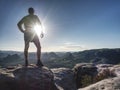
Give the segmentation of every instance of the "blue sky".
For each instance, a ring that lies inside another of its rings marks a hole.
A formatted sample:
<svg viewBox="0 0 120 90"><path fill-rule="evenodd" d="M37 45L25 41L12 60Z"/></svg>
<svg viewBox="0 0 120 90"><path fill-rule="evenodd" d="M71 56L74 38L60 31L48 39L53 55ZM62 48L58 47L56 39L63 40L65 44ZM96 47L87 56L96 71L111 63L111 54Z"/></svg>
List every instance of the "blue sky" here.
<svg viewBox="0 0 120 90"><path fill-rule="evenodd" d="M0 50L6 50L23 51L24 47L24 43L23 34L18 30L17 25L18 22L22 17L27 15L27 9L32 6L35 10L35 14L37 14L45 28L46 33L44 38L40 40L41 42L42 50L43 52L48 51L79 51L88 49L109 48L120 48L120 1L118 0L0 0ZM36 51L36 50L35 46L31 43L29 51Z"/></svg>

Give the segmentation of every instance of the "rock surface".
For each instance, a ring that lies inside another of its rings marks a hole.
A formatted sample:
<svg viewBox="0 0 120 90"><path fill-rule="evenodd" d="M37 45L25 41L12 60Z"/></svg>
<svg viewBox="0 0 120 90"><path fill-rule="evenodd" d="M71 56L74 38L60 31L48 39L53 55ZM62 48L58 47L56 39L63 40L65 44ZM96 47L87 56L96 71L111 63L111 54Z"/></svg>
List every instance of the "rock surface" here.
<svg viewBox="0 0 120 90"><path fill-rule="evenodd" d="M52 69L52 71L54 74L54 75L55 82L57 86L60 90L77 90L75 81L74 74L72 70L67 68L54 68L56 69Z"/></svg>
<svg viewBox="0 0 120 90"><path fill-rule="evenodd" d="M84 84L89 83L87 86L88 87L78 89L81 90L120 90L120 65L103 64L102 64L97 64L99 65L95 65L97 69L98 72L95 74L93 73L97 72L93 70L93 71L90 72L94 74L92 75L96 75L92 78L94 78L93 81L94 79L93 83L91 82L90 81L88 76L84 78L88 78L86 79L82 78L81 81L78 82L78 84L79 84L83 83L82 81L84 80ZM85 76L81 73L83 73L83 69L80 68L84 68L82 67L86 66L84 67L89 68L89 65L92 66L90 65L94 66L93 64L81 63L82 64L78 64L74 67L74 71L76 70L77 75L78 73L77 80L81 79L80 78L80 77L84 77ZM86 72L85 74L89 75L89 71L86 69L84 69L84 72Z"/></svg>
<svg viewBox="0 0 120 90"><path fill-rule="evenodd" d="M94 84L84 88L78 89L81 90L120 90L120 77L114 77L116 78L111 78L103 80Z"/></svg>
<svg viewBox="0 0 120 90"><path fill-rule="evenodd" d="M46 67L39 68L39 67L32 65L34 66L29 66L26 68L22 67L18 66L20 67L15 67L14 69L12 68L4 69L0 69L0 90L58 90L55 85L54 82L54 76L51 70L50 70Z"/></svg>
<svg viewBox="0 0 120 90"><path fill-rule="evenodd" d="M98 72L97 73L97 68L94 64L90 63L78 63L80 64L76 64L76 65L73 69L75 74L76 84L77 84L77 88L84 87L90 84L91 83L93 83L93 80L95 76L96 76Z"/></svg>
<svg viewBox="0 0 120 90"><path fill-rule="evenodd" d="M26 68L20 65L16 66L10 66L6 68L1 68L0 71L0 90L77 90L79 87L79 90L120 90L120 65L103 64L95 65L91 63L78 63L73 69L73 70L66 68L57 68L51 69L51 70L46 67L41 67L43 68L38 67L35 65L30 65Z"/></svg>
<svg viewBox="0 0 120 90"><path fill-rule="evenodd" d="M120 65L114 65L114 66L110 68L111 73L112 73L116 76L120 76Z"/></svg>

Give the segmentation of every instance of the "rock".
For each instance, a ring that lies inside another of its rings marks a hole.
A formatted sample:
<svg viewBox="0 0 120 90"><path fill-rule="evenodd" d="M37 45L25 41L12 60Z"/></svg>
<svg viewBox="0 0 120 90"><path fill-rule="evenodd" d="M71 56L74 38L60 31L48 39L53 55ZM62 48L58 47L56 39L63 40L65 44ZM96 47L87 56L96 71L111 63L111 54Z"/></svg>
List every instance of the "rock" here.
<svg viewBox="0 0 120 90"><path fill-rule="evenodd" d="M54 82L54 76L51 70L50 70L46 67L44 67L40 68L34 65L32 66L28 66L27 68L23 67L19 67L12 69L11 67L9 71L9 69L0 69L0 90L58 90L55 85Z"/></svg>
<svg viewBox="0 0 120 90"><path fill-rule="evenodd" d="M97 68L94 64L90 63L80 63L78 64L73 68L75 75L76 82L77 86L77 88L84 87L92 83L93 83L94 80L93 80L95 76L96 76L98 72L97 73Z"/></svg>
<svg viewBox="0 0 120 90"><path fill-rule="evenodd" d="M110 68L114 66L111 64L99 64L95 67L97 67L98 73L96 77L96 82L110 77L114 77L115 75L111 70Z"/></svg>
<svg viewBox="0 0 120 90"><path fill-rule="evenodd" d="M75 81L74 74L72 70L67 68L54 68L56 69L52 69L52 71L54 74L54 75L55 82L57 86L60 90L77 90Z"/></svg>
<svg viewBox="0 0 120 90"><path fill-rule="evenodd" d="M113 77L115 78L111 78L103 80L94 84L84 88L78 89L81 90L120 90L120 77Z"/></svg>
<svg viewBox="0 0 120 90"><path fill-rule="evenodd" d="M76 84L79 86L76 88L82 88L80 89L78 90L120 90L120 65L103 64L99 64L95 66L94 64L80 63L81 64L77 64L74 68L73 71L74 69L76 80ZM84 87L87 86L89 87L83 88ZM92 83L97 83L95 84ZM89 84L94 84L92 85ZM89 86L87 85L91 85ZM101 82L98 82L99 81Z"/></svg>
<svg viewBox="0 0 120 90"><path fill-rule="evenodd" d="M91 63L78 63L73 69L73 70L66 68L59 68L51 69L51 70L46 67L41 67L43 68L38 67L35 65L30 65L26 68L20 65L16 66L9 66L5 68L1 68L0 71L0 90L76 90L79 88L80 88L79 90L120 90L120 65L116 65L104 64L95 65ZM94 83L96 84L93 84ZM91 84L93 85L90 85ZM84 87L86 88L83 88Z"/></svg>
<svg viewBox="0 0 120 90"><path fill-rule="evenodd" d="M97 67L100 68L108 68L114 66L111 64L98 64Z"/></svg>
<svg viewBox="0 0 120 90"><path fill-rule="evenodd" d="M110 68L111 73L116 76L120 76L120 65L114 65L114 66Z"/></svg>

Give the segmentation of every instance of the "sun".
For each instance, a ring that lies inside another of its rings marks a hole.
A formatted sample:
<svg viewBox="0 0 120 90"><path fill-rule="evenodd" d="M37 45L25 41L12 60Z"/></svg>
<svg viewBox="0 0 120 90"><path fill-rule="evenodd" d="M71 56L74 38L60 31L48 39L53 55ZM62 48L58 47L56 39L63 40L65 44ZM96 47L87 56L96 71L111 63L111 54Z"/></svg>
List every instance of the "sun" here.
<svg viewBox="0 0 120 90"><path fill-rule="evenodd" d="M34 24L34 29L37 35L40 36L40 34L45 33L44 28L45 27L37 24L35 26Z"/></svg>

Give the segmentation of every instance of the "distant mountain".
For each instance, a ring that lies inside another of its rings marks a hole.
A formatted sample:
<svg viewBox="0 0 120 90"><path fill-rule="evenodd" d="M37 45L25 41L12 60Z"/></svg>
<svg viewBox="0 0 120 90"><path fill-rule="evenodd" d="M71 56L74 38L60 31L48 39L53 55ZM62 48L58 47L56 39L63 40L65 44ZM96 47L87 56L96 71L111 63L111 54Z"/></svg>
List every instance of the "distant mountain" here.
<svg viewBox="0 0 120 90"><path fill-rule="evenodd" d="M24 53L22 52L10 51L6 52L8 51L0 51L0 66L4 67L8 65L15 65L20 64L24 64ZM41 59L42 57L42 62L46 63L44 62L55 60L59 58L59 57L55 52L52 52L48 53L42 53L41 57L42 55ZM29 61L29 65L31 63L36 63L37 61L37 57L36 52L30 52L28 56Z"/></svg>
<svg viewBox="0 0 120 90"><path fill-rule="evenodd" d="M12 55L8 55L0 60L0 66L4 67L12 65L21 64L23 61L18 54L14 54Z"/></svg>
<svg viewBox="0 0 120 90"><path fill-rule="evenodd" d="M71 52L67 52L63 54L62 55L62 56L56 59L50 60L45 63L45 65L46 65L51 68L58 68L63 67L67 67L71 68L71 66L75 65L73 64L77 62L74 62L74 60L75 58ZM57 54L58 54L58 53L57 52Z"/></svg>
<svg viewBox="0 0 120 90"><path fill-rule="evenodd" d="M75 58L72 53L68 52L67 53L66 52L62 58L64 59L71 60L72 59L73 60Z"/></svg>
<svg viewBox="0 0 120 90"><path fill-rule="evenodd" d="M42 58L43 62L46 62L51 60L55 60L59 58L59 57L55 52L51 52L49 53L44 53L42 54Z"/></svg>
<svg viewBox="0 0 120 90"><path fill-rule="evenodd" d="M42 53L42 62L47 66L51 68L62 67L72 68L75 64L84 62L88 63L101 64L119 64L120 62L120 48L116 49L98 49L88 50L76 52L50 52ZM11 51L13 52L10 54L9 55L10 51L8 52L0 51L0 66L3 65L4 67L4 64L7 65L11 63L12 65L12 63L17 64L22 64L20 63L24 64L24 54L21 52L17 52L15 53L17 54L13 54L16 52ZM29 63L36 63L37 59L36 53L32 52L34 53L29 53Z"/></svg>
<svg viewBox="0 0 120 90"><path fill-rule="evenodd" d="M63 67L72 68L75 64L84 62L88 63L101 64L119 64L120 62L120 49L95 49L93 50L87 50L78 52L70 53L71 52L64 53L63 57L60 58L55 60L49 61L47 63L48 66L52 68L57 67Z"/></svg>
<svg viewBox="0 0 120 90"><path fill-rule="evenodd" d="M78 60L82 61L83 62L88 62L97 63L95 64L100 63L104 63L102 64L106 63L111 64L116 64L120 63L120 49L96 49L94 50L86 50L81 52L75 53L73 54L75 54L75 58Z"/></svg>
<svg viewBox="0 0 120 90"><path fill-rule="evenodd" d="M17 51L8 51L0 50L0 53L8 54L12 55L15 54L21 54L23 52Z"/></svg>
<svg viewBox="0 0 120 90"><path fill-rule="evenodd" d="M8 54L0 52L0 59L1 59L7 56Z"/></svg>

